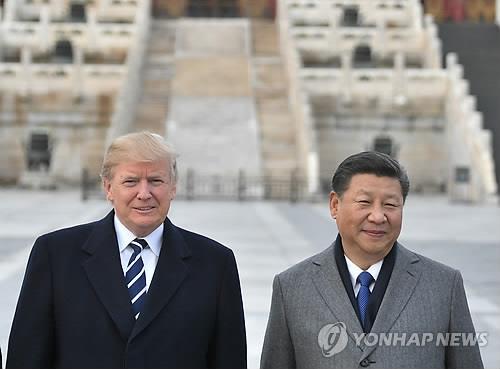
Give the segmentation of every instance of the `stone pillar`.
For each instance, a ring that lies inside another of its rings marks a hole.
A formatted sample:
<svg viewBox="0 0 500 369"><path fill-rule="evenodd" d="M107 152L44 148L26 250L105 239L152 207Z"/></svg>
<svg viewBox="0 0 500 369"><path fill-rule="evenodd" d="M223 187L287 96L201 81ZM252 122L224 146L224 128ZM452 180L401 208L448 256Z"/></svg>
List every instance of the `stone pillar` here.
<svg viewBox="0 0 500 369"><path fill-rule="evenodd" d="M496 23L499 27L500 25L500 0L496 0Z"/></svg>
<svg viewBox="0 0 500 369"><path fill-rule="evenodd" d="M341 99L343 103L350 103L352 98L351 94L352 86L352 56L351 51L343 51L341 55L341 63L342 79L343 83L342 84L342 88Z"/></svg>
<svg viewBox="0 0 500 369"><path fill-rule="evenodd" d="M2 27L3 19L3 15L2 10L3 10L0 6L0 63L3 57L2 49L3 45L3 32Z"/></svg>
<svg viewBox="0 0 500 369"><path fill-rule="evenodd" d="M98 3L97 13L99 14L106 11L108 8L111 2L110 0L100 0Z"/></svg>
<svg viewBox="0 0 500 369"><path fill-rule="evenodd" d="M401 52L397 52L394 58L394 70L393 93L393 101L395 105L401 107L407 104L407 98L406 93L407 85L406 87L405 68L405 55Z"/></svg>
<svg viewBox="0 0 500 369"><path fill-rule="evenodd" d="M21 95L25 97L29 95L30 91L30 87L32 84L31 66L32 62L32 57L31 50L27 47L23 47L21 51L21 63L23 67L23 72L24 76L23 81L24 82L21 89Z"/></svg>
<svg viewBox="0 0 500 369"><path fill-rule="evenodd" d="M50 0L49 7L54 15L55 15L55 18L62 19L65 15L67 10L65 6L65 1L63 0Z"/></svg>
<svg viewBox="0 0 500 369"><path fill-rule="evenodd" d="M376 35L375 37L379 46L379 53L382 58L385 58L386 54L386 44L387 46L386 37L386 26L384 20L380 18L377 18L376 25Z"/></svg>
<svg viewBox="0 0 500 369"><path fill-rule="evenodd" d="M87 45L91 48L99 49L98 45L99 41L97 25L97 14L95 7L88 6L86 7L87 25L87 32L88 36Z"/></svg>
<svg viewBox="0 0 500 369"><path fill-rule="evenodd" d="M22 128L13 126L0 127L0 182L13 183L17 182L21 175L25 165L25 154L21 138L22 136Z"/></svg>
<svg viewBox="0 0 500 369"><path fill-rule="evenodd" d="M73 84L72 88L73 92L73 98L80 98L83 94L83 80L84 78L83 73L84 55L82 47L78 45L74 44L73 48L74 56L73 63L74 69L73 78Z"/></svg>
<svg viewBox="0 0 500 369"><path fill-rule="evenodd" d="M16 9L16 1L10 1L12 0L8 1L4 4L4 12L3 19L4 23L8 23L13 21L15 17Z"/></svg>
<svg viewBox="0 0 500 369"><path fill-rule="evenodd" d="M44 51L48 51L53 41L53 38L51 34L49 35L50 14L50 10L48 5L42 5L40 12L40 16L41 34L37 35L39 39L38 42L41 47Z"/></svg>

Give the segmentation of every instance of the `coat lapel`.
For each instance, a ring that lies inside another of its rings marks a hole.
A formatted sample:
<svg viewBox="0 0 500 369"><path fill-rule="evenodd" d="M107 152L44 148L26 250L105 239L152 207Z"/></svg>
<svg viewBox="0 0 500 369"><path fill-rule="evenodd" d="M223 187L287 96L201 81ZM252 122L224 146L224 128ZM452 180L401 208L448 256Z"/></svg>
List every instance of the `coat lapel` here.
<svg viewBox="0 0 500 369"><path fill-rule="evenodd" d="M145 306L136 323L130 336L130 341L141 332L150 324L158 314L168 303L189 273L189 266L185 260L191 256L191 251L178 230L167 218L164 224L163 242L158 261L148 294Z"/></svg>
<svg viewBox="0 0 500 369"><path fill-rule="evenodd" d="M341 279L334 257L334 245L316 256L312 262L315 269L312 275L313 282L318 292L328 306L335 318L340 322L344 322L349 336L354 342L356 341L353 332L361 334L363 331Z"/></svg>
<svg viewBox="0 0 500 369"><path fill-rule="evenodd" d="M421 275L421 267L418 256L414 254L399 244L397 244L397 249L395 265L386 291L375 320L371 332L378 334L384 332L388 332L396 321L408 302L415 290ZM362 360L369 356L377 346L372 345L367 348L363 347L364 351L360 360Z"/></svg>
<svg viewBox="0 0 500 369"><path fill-rule="evenodd" d="M113 222L114 212L112 211L102 220L97 223L94 230L82 248L87 253L90 255L82 264L87 276L99 299L104 306L113 321L117 327L123 339L127 341L134 324L134 320L129 295L125 283L121 265L116 235Z"/></svg>

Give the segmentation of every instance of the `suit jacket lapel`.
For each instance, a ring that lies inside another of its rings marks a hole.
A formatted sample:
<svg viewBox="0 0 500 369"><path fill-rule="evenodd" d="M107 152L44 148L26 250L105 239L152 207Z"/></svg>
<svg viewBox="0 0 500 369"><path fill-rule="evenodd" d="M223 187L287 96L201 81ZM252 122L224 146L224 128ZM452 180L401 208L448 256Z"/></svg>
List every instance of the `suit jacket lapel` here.
<svg viewBox="0 0 500 369"><path fill-rule="evenodd" d="M396 260L392 274L389 283L372 328L371 332L377 334L389 331L407 304L417 285L421 275L421 269L418 256L414 254L399 244L397 244ZM365 349L360 360L362 360L371 354L376 347L372 345Z"/></svg>
<svg viewBox="0 0 500 369"><path fill-rule="evenodd" d="M134 325L134 320L129 295L125 283L121 265L116 235L113 222L114 214L113 210L102 220L97 222L94 230L82 248L90 257L83 261L82 265L92 286L101 302L118 328L123 339L127 340Z"/></svg>
<svg viewBox="0 0 500 369"><path fill-rule="evenodd" d="M130 341L147 327L167 304L188 274L189 272L189 266L185 260L191 256L191 251L178 230L167 218L164 224L163 242L158 261L149 290L145 306L136 323L130 336Z"/></svg>
<svg viewBox="0 0 500 369"><path fill-rule="evenodd" d="M318 292L328 306L335 318L340 322L344 322L349 336L355 343L354 331L360 335L363 331L341 279L334 257L333 245L313 258L313 262L315 269L312 275L313 282Z"/></svg>

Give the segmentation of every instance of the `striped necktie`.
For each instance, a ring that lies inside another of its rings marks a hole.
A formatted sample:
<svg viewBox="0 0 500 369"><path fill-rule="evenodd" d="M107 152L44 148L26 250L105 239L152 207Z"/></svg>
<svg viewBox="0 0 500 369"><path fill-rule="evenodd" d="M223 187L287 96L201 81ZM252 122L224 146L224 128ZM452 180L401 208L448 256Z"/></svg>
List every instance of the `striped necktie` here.
<svg viewBox="0 0 500 369"><path fill-rule="evenodd" d="M368 272L364 271L358 275L357 281L360 283L360 288L358 294L357 299L360 315L361 320L363 328L365 328L366 322L365 323L367 309L369 300L371 293L369 287L373 280L373 276Z"/></svg>
<svg viewBox="0 0 500 369"><path fill-rule="evenodd" d="M137 319L145 303L147 294L146 287L146 277L144 264L141 255L141 251L148 246L146 240L137 238L128 245L133 248L133 253L129 261L125 275L125 278L131 301L135 319Z"/></svg>

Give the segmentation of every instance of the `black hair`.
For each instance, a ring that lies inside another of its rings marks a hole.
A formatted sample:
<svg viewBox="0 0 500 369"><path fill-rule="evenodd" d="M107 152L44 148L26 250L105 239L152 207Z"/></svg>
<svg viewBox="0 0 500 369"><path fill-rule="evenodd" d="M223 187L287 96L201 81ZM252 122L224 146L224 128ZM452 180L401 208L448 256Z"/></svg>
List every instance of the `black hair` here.
<svg viewBox="0 0 500 369"><path fill-rule="evenodd" d="M388 155L380 152L372 151L367 151L355 154L348 157L339 165L332 179L332 189L340 198L348 188L352 177L357 174L373 174L380 177L389 177L397 179L400 184L403 197L403 201L405 201L410 187L409 179L405 169L394 159Z"/></svg>

